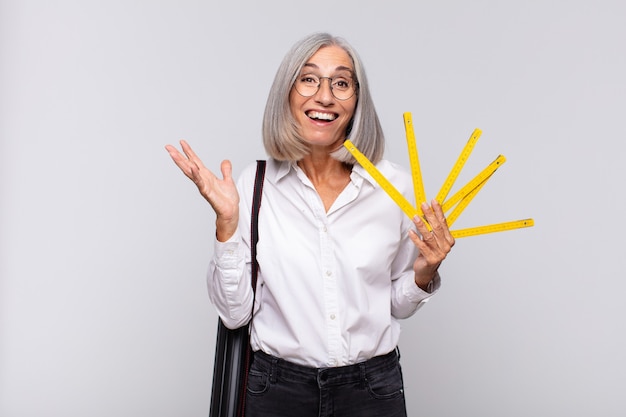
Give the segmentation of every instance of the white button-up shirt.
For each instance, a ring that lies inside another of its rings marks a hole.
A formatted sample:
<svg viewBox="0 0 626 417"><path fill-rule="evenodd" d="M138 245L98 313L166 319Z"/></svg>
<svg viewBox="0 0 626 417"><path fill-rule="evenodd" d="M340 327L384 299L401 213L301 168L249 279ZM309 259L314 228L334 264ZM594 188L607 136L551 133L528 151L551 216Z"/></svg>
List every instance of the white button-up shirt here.
<svg viewBox="0 0 626 417"><path fill-rule="evenodd" d="M254 316L251 332L251 348L303 365L317 367L338 366L356 363L390 352L398 345L401 319L411 316L440 286L438 274L426 293L415 284L412 266L418 253L407 232L415 225L360 166L354 165L350 182L327 211L309 179L295 163L268 160L259 219L259 241L257 247L259 270ZM251 203L256 166L252 164L245 169L238 181L240 197L240 218L238 230L227 242L215 242L215 253L210 265L207 279L210 297L225 325L231 328L238 328L250 321L252 304L250 238ZM412 202L412 178L396 165L383 160L376 167Z"/></svg>

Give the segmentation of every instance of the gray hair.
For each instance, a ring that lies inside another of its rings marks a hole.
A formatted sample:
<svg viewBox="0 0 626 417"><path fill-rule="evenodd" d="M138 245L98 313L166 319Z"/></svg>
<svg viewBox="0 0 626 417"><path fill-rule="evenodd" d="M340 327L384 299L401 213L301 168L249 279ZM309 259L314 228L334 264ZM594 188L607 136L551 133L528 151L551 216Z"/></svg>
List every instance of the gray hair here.
<svg viewBox="0 0 626 417"><path fill-rule="evenodd" d="M308 146L298 133L298 127L290 109L289 96L292 87L303 66L320 48L330 46L339 46L347 52L353 62L357 88L357 103L354 115L348 126L347 137L374 165L382 159L385 144L383 132L371 97L363 65L355 50L344 39L325 33L315 33L304 38L294 45L284 58L277 72L267 100L263 121L263 141L266 151L270 157L279 160L297 161L309 153ZM355 160L347 150L342 147L330 155L336 159L345 163L354 164Z"/></svg>

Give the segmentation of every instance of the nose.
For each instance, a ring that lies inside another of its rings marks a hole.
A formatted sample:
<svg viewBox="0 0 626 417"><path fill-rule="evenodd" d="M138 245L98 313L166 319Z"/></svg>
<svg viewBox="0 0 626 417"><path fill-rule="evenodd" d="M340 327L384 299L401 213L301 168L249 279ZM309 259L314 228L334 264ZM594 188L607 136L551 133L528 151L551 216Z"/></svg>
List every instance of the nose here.
<svg viewBox="0 0 626 417"><path fill-rule="evenodd" d="M331 82L331 78L327 77L321 77L320 82L317 93L315 95L315 100L323 104L328 104L332 102L334 98L332 91ZM325 83L322 81L326 80L329 82Z"/></svg>

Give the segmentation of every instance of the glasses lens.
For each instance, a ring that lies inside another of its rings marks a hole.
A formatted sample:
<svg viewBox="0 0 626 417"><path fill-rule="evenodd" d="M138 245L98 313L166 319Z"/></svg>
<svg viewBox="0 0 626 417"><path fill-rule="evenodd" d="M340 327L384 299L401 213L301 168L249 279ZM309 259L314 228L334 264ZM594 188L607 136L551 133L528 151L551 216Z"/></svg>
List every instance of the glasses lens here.
<svg viewBox="0 0 626 417"><path fill-rule="evenodd" d="M353 82L350 78L344 77L336 77L331 80L331 84L332 92L335 97L340 100L344 100L348 99L353 96L354 92Z"/></svg>
<svg viewBox="0 0 626 417"><path fill-rule="evenodd" d="M295 87L299 94L305 97L309 97L315 95L318 90L320 82L320 79L316 76L312 74L304 74L297 79L295 83Z"/></svg>

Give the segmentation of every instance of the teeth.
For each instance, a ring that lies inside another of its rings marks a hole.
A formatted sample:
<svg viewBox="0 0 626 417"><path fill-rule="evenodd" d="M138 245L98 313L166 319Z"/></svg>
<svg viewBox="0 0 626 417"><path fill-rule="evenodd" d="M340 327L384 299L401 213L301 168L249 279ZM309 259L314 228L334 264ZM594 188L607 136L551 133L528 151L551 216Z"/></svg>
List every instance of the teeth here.
<svg viewBox="0 0 626 417"><path fill-rule="evenodd" d="M336 116L335 114L316 112L317 111L312 111L308 113L308 117L315 119L326 120L331 121L335 120Z"/></svg>

